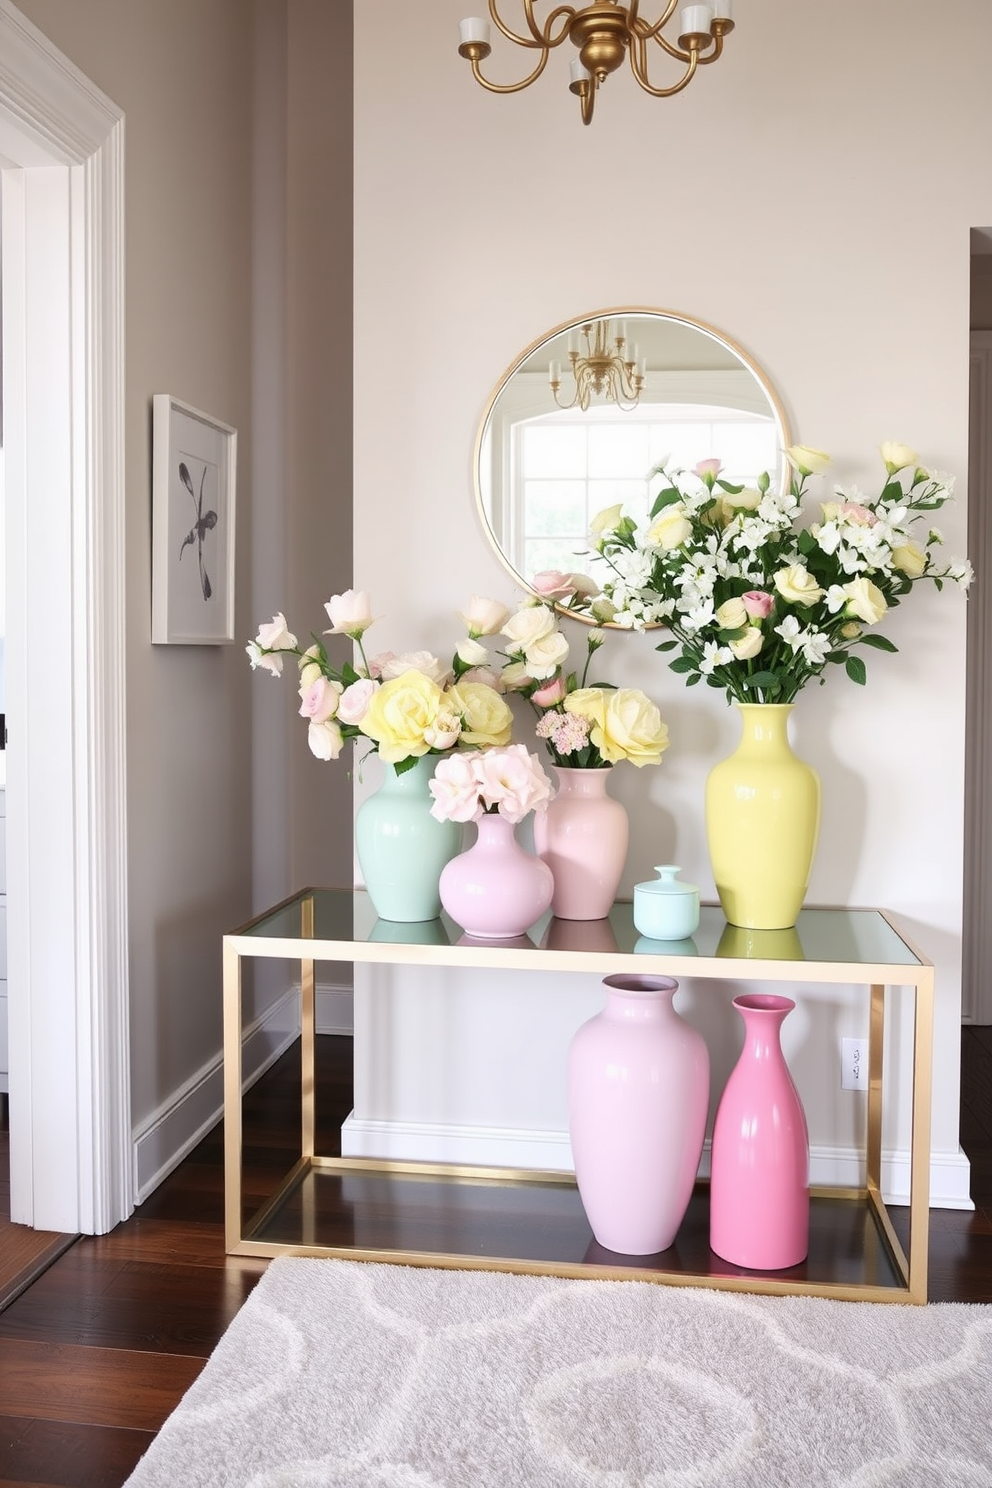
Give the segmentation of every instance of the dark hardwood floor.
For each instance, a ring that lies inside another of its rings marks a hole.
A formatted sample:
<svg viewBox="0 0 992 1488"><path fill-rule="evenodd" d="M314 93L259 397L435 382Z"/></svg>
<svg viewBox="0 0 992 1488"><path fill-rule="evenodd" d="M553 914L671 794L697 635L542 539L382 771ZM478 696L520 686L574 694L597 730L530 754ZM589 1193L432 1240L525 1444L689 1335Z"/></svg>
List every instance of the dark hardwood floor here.
<svg viewBox="0 0 992 1488"><path fill-rule="evenodd" d="M108 1236L81 1238L0 1313L0 1488L119 1488L203 1364L264 1269L265 1261L225 1256L223 1238L222 1128L218 1126L131 1217ZM972 1163L973 1212L932 1211L930 1293L933 1301L992 1302L992 1028L966 1028L962 1034L961 1142ZM271 1193L298 1153L299 1074L297 1053L293 1049L254 1088L245 1099L245 1182L247 1206L254 1209ZM350 1040L318 1038L318 1150L332 1152L336 1133L351 1104Z"/></svg>

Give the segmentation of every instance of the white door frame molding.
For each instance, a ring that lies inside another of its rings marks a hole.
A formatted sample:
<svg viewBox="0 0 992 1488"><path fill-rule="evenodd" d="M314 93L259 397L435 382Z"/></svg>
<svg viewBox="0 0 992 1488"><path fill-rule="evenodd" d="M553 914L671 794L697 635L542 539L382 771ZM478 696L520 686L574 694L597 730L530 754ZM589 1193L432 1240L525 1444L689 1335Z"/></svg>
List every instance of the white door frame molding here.
<svg viewBox="0 0 992 1488"><path fill-rule="evenodd" d="M55 1231L104 1233L133 1209L130 1130L126 860L123 383L124 227L123 115L14 6L0 0L0 163L2 170L4 393L7 544L7 750L11 1219Z"/></svg>
<svg viewBox="0 0 992 1488"><path fill-rule="evenodd" d="M968 1023L992 1025L992 776L992 594L987 583L976 582L968 600L968 629L965 793L968 805L965 828L962 1019ZM968 502L968 553L978 575L988 574L992 565L992 331L972 331L970 367Z"/></svg>

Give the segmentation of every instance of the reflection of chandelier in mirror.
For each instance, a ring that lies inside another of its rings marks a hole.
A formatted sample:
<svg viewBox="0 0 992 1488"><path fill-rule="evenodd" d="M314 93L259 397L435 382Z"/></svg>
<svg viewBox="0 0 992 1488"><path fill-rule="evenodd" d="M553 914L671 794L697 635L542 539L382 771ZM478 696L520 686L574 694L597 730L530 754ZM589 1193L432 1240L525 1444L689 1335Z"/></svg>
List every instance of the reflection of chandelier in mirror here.
<svg viewBox="0 0 992 1488"><path fill-rule="evenodd" d="M550 385L556 402L561 408L569 409L577 406L583 411L587 410L594 395L629 411L636 406L644 384L646 365L639 355L639 347L628 348L627 327L622 321L610 345L610 320L584 323L580 328L585 350L580 351L575 331L569 333L568 354L575 382L575 391L570 401L564 403L559 396L561 385L561 370L559 361L551 361L549 369Z"/></svg>
<svg viewBox="0 0 992 1488"><path fill-rule="evenodd" d="M724 36L733 29L732 0L716 0L683 6L679 12L677 43L661 34L678 7L678 0L664 0L662 15L652 23L639 15L639 0L624 5L605 0L579 7L557 4L541 29L534 16L534 0L521 0L528 34L518 36L499 16L496 0L488 0L491 19L508 40L540 54L533 71L518 84L496 84L481 76L480 63L491 54L489 22L478 17L461 21L459 54L469 60L476 80L489 91L505 94L520 91L542 75L551 51L568 38L579 49L570 66L570 91L579 96L583 123L592 122L596 88L629 57L632 72L642 89L655 97L667 97L679 92L691 81L699 65L715 61L722 53ZM682 76L667 87L656 87L649 80L648 43L653 42L684 66Z"/></svg>

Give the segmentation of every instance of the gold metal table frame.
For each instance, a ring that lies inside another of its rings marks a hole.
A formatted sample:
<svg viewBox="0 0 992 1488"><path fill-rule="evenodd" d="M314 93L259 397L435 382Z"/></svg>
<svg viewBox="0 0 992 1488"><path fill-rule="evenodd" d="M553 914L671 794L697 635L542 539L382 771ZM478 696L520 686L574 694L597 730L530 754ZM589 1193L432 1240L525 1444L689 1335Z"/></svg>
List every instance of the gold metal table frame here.
<svg viewBox="0 0 992 1488"><path fill-rule="evenodd" d="M429 925L381 925L364 891L305 889L223 938L224 1030L225 1229L228 1254L268 1256L285 1253L446 1267L492 1269L575 1277L623 1278L780 1294L805 1294L847 1299L925 1303L927 1292L934 968L883 912L875 909L803 909L794 931L744 931L728 926L719 908L704 905L693 944L676 950L637 937L629 903L618 902L591 944L588 924L543 918L530 932L526 942L503 946L473 941L444 916ZM273 1220L314 1174L374 1174L380 1186L413 1179L496 1186L507 1195L533 1184L574 1186L573 1174L323 1156L315 1152L315 963L360 962L447 967L572 971L605 975L625 971L721 981L860 985L869 988L870 1022L864 1188L811 1190L814 1197L859 1203L865 1215L864 1248L877 1254L857 1281L721 1269L665 1269L666 1254L643 1261L602 1253L593 1261L444 1250L322 1242L313 1203L293 1238L273 1238ZM299 960L301 968L301 1157L266 1204L243 1225L242 1134L242 964L245 957ZM887 993L909 998L912 1014L912 1113L907 1244L902 1245L881 1192L884 1035Z"/></svg>

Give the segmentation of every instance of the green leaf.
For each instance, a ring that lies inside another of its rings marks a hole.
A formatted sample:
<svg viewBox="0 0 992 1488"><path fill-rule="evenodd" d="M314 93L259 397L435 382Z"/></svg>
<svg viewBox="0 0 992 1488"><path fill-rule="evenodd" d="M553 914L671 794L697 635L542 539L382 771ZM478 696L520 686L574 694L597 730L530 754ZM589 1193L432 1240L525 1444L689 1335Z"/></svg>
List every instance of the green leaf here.
<svg viewBox="0 0 992 1488"><path fill-rule="evenodd" d="M414 767L418 762L419 757L409 757L396 763L393 767L397 776L401 776Z"/></svg>
<svg viewBox="0 0 992 1488"><path fill-rule="evenodd" d="M859 643L891 654L898 652L898 648L893 642L882 634L866 633L859 638Z"/></svg>
<svg viewBox="0 0 992 1488"><path fill-rule="evenodd" d="M667 652L677 648L678 642L673 639L659 644L654 648L659 652Z"/></svg>
<svg viewBox="0 0 992 1488"><path fill-rule="evenodd" d="M696 668L696 663L692 658L685 656L680 656L669 663L670 667L672 671L680 674L692 671Z"/></svg>
<svg viewBox="0 0 992 1488"><path fill-rule="evenodd" d="M754 673L744 679L744 686L749 690L759 689L777 692L781 690L781 682L775 673L767 671Z"/></svg>
<svg viewBox="0 0 992 1488"><path fill-rule="evenodd" d="M681 500L681 494L674 486L663 489L656 497L649 514L651 519L657 516L659 512Z"/></svg>
<svg viewBox="0 0 992 1488"><path fill-rule="evenodd" d="M701 676L698 672L689 677L686 683L686 687L697 685L701 679Z"/></svg>
<svg viewBox="0 0 992 1488"><path fill-rule="evenodd" d="M849 678L859 685L865 685L867 675L864 661L858 656L849 653L846 659L846 671Z"/></svg>
<svg viewBox="0 0 992 1488"><path fill-rule="evenodd" d="M729 494L738 494L745 489L744 485L734 485L722 479L717 479L716 485Z"/></svg>

